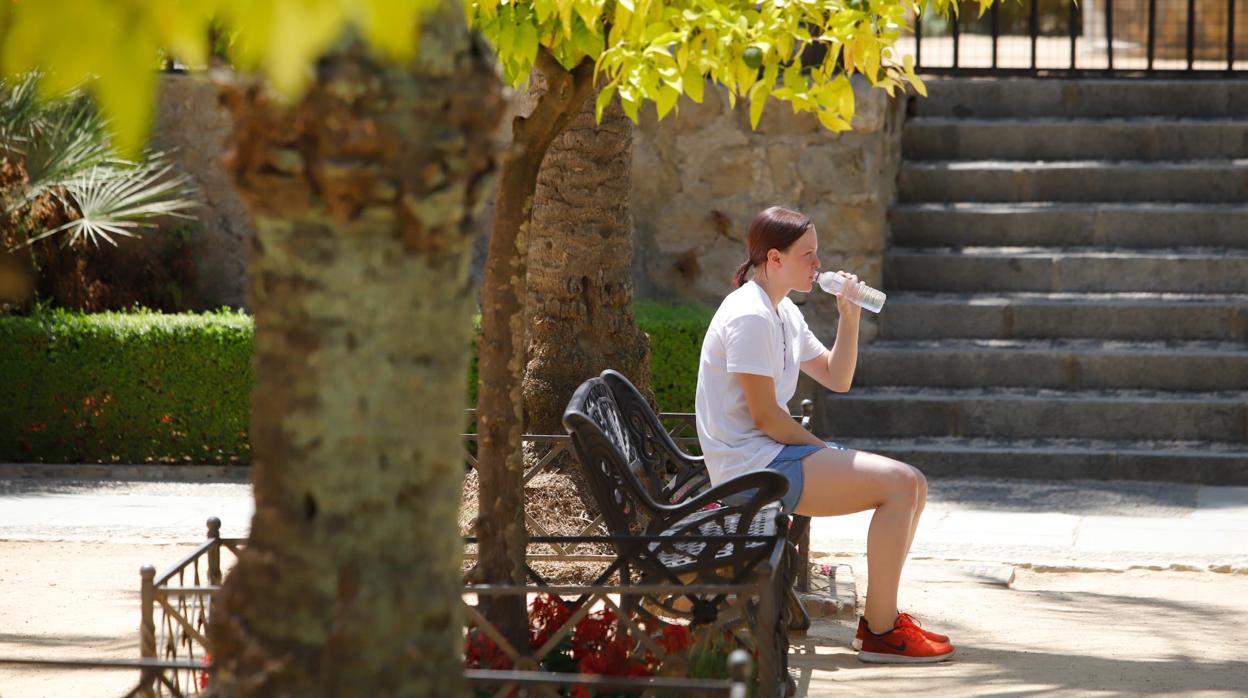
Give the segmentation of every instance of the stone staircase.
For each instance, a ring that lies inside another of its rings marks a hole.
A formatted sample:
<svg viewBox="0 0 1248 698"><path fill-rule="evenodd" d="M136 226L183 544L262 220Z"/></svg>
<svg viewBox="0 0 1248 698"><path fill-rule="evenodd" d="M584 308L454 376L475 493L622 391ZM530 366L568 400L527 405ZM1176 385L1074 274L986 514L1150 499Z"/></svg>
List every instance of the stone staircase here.
<svg viewBox="0 0 1248 698"><path fill-rule="evenodd" d="M935 475L1163 480L1212 484L1248 484L1248 81L931 80L929 99L916 101L905 127L898 203L890 213L893 238L884 269L888 296L878 341L862 349L854 391L827 395L817 414L816 431L860 449L882 452L912 463Z"/></svg>

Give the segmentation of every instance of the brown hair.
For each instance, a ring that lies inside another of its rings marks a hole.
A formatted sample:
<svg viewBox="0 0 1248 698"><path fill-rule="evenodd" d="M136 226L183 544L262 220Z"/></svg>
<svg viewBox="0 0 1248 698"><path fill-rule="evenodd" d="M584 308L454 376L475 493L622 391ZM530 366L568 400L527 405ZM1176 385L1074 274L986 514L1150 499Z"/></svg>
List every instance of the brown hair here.
<svg viewBox="0 0 1248 698"><path fill-rule="evenodd" d="M768 251L772 249L783 251L787 249L803 235L812 225L810 218L799 212L778 206L772 206L758 214L749 227L747 243L748 259L738 267L733 278L733 288L738 288L746 282L749 270L756 266L763 266L766 262Z"/></svg>

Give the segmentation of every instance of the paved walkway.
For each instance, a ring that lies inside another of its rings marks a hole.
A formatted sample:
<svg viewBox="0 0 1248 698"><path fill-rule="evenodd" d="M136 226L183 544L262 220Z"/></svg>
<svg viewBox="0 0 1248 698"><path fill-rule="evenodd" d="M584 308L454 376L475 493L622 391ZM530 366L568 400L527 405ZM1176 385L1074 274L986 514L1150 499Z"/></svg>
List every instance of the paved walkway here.
<svg viewBox="0 0 1248 698"><path fill-rule="evenodd" d="M793 666L804 696L926 694L946 696L1013 695L1078 696L1155 695L1241 696L1248 694L1248 664L1240 656L1248 641L1248 489L1119 482L1029 482L986 480L933 480L927 513L905 573L901 604L930 625L953 634L960 650L952 663L920 667L882 667L862 665L847 646L853 630L852 621L819 620L806 637L794 637ZM204 537L207 517L221 517L225 536L245 536L253 509L248 483L94 482L8 478L0 465L0 655L130 657L137 653L137 569L142 563L169 565ZM0 697L117 696L134 683L132 675L114 672L58 673L0 666ZM822 560L850 568L859 595L866 590L865 535L869 514L816 520L811 539Z"/></svg>
<svg viewBox="0 0 1248 698"><path fill-rule="evenodd" d="M1248 487L1212 487L1155 483L1078 481L1046 482L972 479L930 481L929 502L912 549L912 559L970 560L1067 569L1123 569L1131 567L1173 567L1248 572ZM812 522L812 550L863 554L870 512L852 515L817 519Z"/></svg>
<svg viewBox="0 0 1248 698"><path fill-rule="evenodd" d="M928 506L912 551L912 559L966 560L1069 569L1122 569L1133 566L1190 568L1248 572L1248 488L1128 482L1063 481L1055 482L972 479L931 480ZM217 515L223 522L223 536L246 536L253 509L248 483L130 482L90 482L33 478L0 482L0 540L195 542L204 536L206 518ZM811 546L816 552L863 555L870 512L814 520Z"/></svg>

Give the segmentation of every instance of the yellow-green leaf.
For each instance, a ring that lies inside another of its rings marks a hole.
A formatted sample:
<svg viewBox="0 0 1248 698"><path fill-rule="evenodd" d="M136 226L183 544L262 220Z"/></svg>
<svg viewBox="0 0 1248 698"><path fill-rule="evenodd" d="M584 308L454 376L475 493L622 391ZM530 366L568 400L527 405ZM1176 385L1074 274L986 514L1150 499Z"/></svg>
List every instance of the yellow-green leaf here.
<svg viewBox="0 0 1248 698"><path fill-rule="evenodd" d="M682 85L686 94L696 103L701 103L703 100L703 93L705 82L705 78L701 72L696 66L691 64L686 70L682 79Z"/></svg>
<svg viewBox="0 0 1248 698"><path fill-rule="evenodd" d="M363 34L368 42L392 59L398 61L408 60L413 54L416 45L415 36L421 11L421 4L416 2L396 2L392 0L368 0L360 6L361 16L357 19L363 28Z"/></svg>
<svg viewBox="0 0 1248 698"><path fill-rule="evenodd" d="M536 60L538 49L538 43L537 28L533 23L521 21L516 27L515 46L515 53L520 63L524 65L532 65Z"/></svg>
<svg viewBox="0 0 1248 698"><path fill-rule="evenodd" d="M659 90L655 98L657 114L658 119L662 120L671 109L675 106L680 95L679 91L670 86L665 84Z"/></svg>
<svg viewBox="0 0 1248 698"><path fill-rule="evenodd" d="M561 23L564 33L564 37L572 38L572 15L574 0L557 0L557 4Z"/></svg>
<svg viewBox="0 0 1248 698"><path fill-rule="evenodd" d="M621 105L629 119L636 123L638 120L639 102L629 99L621 99Z"/></svg>
<svg viewBox="0 0 1248 698"><path fill-rule="evenodd" d="M761 118L768 97L777 80L778 72L778 66L774 62L765 69L763 78L754 85L749 93L750 105L750 120L752 129L756 129Z"/></svg>
<svg viewBox="0 0 1248 698"><path fill-rule="evenodd" d="M615 93L615 83L610 83L599 91L596 100L596 122L601 122L603 112Z"/></svg>
<svg viewBox="0 0 1248 698"><path fill-rule="evenodd" d="M903 66L905 77L921 96L926 98L928 94L924 82L915 74L914 59L912 55L906 55L903 60Z"/></svg>

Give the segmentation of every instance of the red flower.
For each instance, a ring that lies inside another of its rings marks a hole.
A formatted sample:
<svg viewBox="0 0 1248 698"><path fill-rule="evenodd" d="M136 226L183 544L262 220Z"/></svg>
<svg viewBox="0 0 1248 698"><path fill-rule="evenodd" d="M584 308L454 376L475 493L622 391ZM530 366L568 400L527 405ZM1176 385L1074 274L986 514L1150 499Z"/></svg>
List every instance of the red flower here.
<svg viewBox="0 0 1248 698"><path fill-rule="evenodd" d="M690 634L688 626L680 625L664 625L659 636L655 638L657 644L665 650L669 654L686 650L690 645Z"/></svg>
<svg viewBox="0 0 1248 698"><path fill-rule="evenodd" d="M210 682L210 674L206 671L200 671L198 675L198 687L201 691L206 690ZM201 659L201 663L205 666L211 666L212 662L212 654L207 654Z"/></svg>
<svg viewBox="0 0 1248 698"><path fill-rule="evenodd" d="M631 638L617 632L617 616L613 611L606 609L588 615L579 622L574 631L572 645L572 656L581 672L604 675L625 676L646 676L652 673L644 660L633 656Z"/></svg>
<svg viewBox="0 0 1248 698"><path fill-rule="evenodd" d="M473 630L467 636L465 650L465 668L494 669L511 669L512 661L492 639L479 630Z"/></svg>
<svg viewBox="0 0 1248 698"><path fill-rule="evenodd" d="M571 610L559 599L548 594L540 594L535 597L530 607L530 644L532 649L540 649L550 638L567 620L571 615Z"/></svg>

